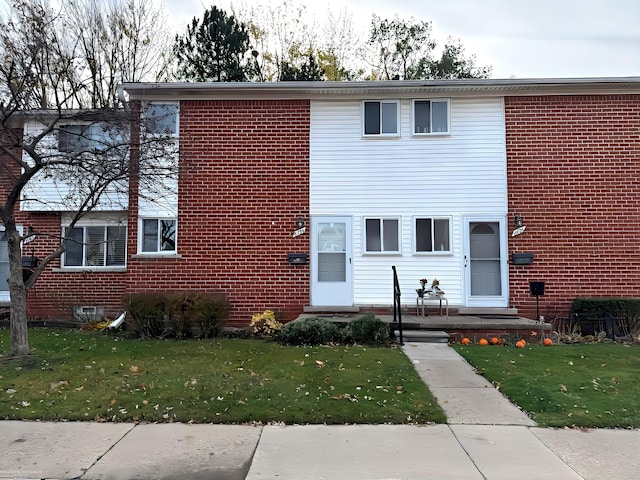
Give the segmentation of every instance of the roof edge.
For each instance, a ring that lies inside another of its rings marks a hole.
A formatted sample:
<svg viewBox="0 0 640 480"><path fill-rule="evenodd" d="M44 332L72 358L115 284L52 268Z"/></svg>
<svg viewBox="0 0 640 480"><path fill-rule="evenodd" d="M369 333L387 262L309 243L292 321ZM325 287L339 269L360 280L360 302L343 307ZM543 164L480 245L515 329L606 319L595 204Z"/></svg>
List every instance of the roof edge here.
<svg viewBox="0 0 640 480"><path fill-rule="evenodd" d="M389 95L441 94L478 95L503 95L578 94L587 92L608 93L640 93L640 77L593 77L591 78L546 78L524 79L475 79L429 80L367 81L349 82L307 81L295 82L209 82L124 83L123 88L132 100L162 98L186 99L269 98L298 98L335 97Z"/></svg>

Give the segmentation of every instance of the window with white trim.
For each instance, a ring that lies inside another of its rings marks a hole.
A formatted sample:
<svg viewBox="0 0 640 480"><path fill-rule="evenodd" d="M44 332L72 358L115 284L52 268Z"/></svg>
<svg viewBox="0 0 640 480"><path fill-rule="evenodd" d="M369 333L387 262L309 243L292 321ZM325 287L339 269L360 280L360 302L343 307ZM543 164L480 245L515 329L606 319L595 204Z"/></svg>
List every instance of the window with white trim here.
<svg viewBox="0 0 640 480"><path fill-rule="evenodd" d="M383 101L363 101L363 136L399 136L399 121L400 105L398 100L387 100Z"/></svg>
<svg viewBox="0 0 640 480"><path fill-rule="evenodd" d="M144 116L144 124L146 133L153 135L161 135L178 136L178 103L150 103L146 108Z"/></svg>
<svg viewBox="0 0 640 480"><path fill-rule="evenodd" d="M451 223L449 218L415 218L415 249L416 253L451 253L450 232L450 225Z"/></svg>
<svg viewBox="0 0 640 480"><path fill-rule="evenodd" d="M104 267L125 266L126 260L126 226L115 225L117 226L83 226L64 229L65 241L64 240L65 251L62 257L62 267Z"/></svg>
<svg viewBox="0 0 640 480"><path fill-rule="evenodd" d="M449 125L449 99L435 99L433 100L413 100L413 135L419 135L428 134L432 135L437 134L449 134L450 130Z"/></svg>
<svg viewBox="0 0 640 480"><path fill-rule="evenodd" d="M123 137L117 127L107 125L107 124L94 123L92 124L68 124L60 126L58 132L58 151L68 153L90 153L103 152L108 149L118 145L123 142Z"/></svg>
<svg viewBox="0 0 640 480"><path fill-rule="evenodd" d="M146 218L141 220L140 253L149 253L172 254L176 254L176 242L177 224L176 219L170 218Z"/></svg>
<svg viewBox="0 0 640 480"><path fill-rule="evenodd" d="M398 218L365 218L365 251L368 253L400 253L400 231Z"/></svg>

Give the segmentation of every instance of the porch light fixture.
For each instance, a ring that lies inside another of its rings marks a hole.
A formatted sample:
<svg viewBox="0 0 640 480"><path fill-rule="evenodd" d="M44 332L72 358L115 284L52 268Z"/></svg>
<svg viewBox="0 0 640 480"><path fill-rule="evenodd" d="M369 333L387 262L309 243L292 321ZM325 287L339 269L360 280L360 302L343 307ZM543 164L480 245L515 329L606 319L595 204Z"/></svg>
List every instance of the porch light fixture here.
<svg viewBox="0 0 640 480"><path fill-rule="evenodd" d="M515 215L514 218L514 223L516 228L519 228L523 226L523 217L518 215Z"/></svg>
<svg viewBox="0 0 640 480"><path fill-rule="evenodd" d="M296 221L296 225L299 230L305 226L305 222L303 218L304 217L298 217Z"/></svg>

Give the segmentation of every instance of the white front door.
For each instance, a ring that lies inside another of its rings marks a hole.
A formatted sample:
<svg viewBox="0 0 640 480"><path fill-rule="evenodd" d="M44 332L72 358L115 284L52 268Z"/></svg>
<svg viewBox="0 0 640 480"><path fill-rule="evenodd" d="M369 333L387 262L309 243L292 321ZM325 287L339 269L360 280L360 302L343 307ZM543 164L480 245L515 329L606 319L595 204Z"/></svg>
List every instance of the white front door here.
<svg viewBox="0 0 640 480"><path fill-rule="evenodd" d="M312 253L311 270L311 306L353 306L351 231L352 227L352 217L313 217L311 227L311 249Z"/></svg>
<svg viewBox="0 0 640 480"><path fill-rule="evenodd" d="M504 219L474 218L466 218L465 223L465 250L464 257L466 306L474 307L508 307L508 286L506 252L507 242L505 234Z"/></svg>

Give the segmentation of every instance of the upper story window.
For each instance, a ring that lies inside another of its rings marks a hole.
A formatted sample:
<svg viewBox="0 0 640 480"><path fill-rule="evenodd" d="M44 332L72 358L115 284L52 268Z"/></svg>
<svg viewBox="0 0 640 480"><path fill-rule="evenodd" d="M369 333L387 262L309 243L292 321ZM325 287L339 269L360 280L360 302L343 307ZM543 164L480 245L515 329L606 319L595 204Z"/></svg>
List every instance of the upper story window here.
<svg viewBox="0 0 640 480"><path fill-rule="evenodd" d="M449 121L449 99L438 99L436 100L413 100L413 135L434 134L450 134Z"/></svg>
<svg viewBox="0 0 640 480"><path fill-rule="evenodd" d="M86 226L84 227L65 228L65 251L62 258L62 266L67 267L103 267L124 266L126 258L126 226Z"/></svg>
<svg viewBox="0 0 640 480"><path fill-rule="evenodd" d="M429 253L433 252L440 253L451 253L450 234L450 223L449 218L415 218L415 249L416 253Z"/></svg>
<svg viewBox="0 0 640 480"><path fill-rule="evenodd" d="M363 101L363 132L364 136L399 136L399 118L400 108L398 100L387 100L383 101Z"/></svg>
<svg viewBox="0 0 640 480"><path fill-rule="evenodd" d="M122 136L116 133L115 128L111 129L105 124L70 124L66 125L61 125L58 132L58 151L68 153L100 152L117 144L117 142L122 142Z"/></svg>
<svg viewBox="0 0 640 480"><path fill-rule="evenodd" d="M144 117L144 123L146 132L155 135L163 135L178 136L178 103L152 103L147 106Z"/></svg>
<svg viewBox="0 0 640 480"><path fill-rule="evenodd" d="M368 253L400 253L399 220L396 218L365 218L365 251Z"/></svg>
<svg viewBox="0 0 640 480"><path fill-rule="evenodd" d="M172 254L176 254L176 234L177 232L175 219L166 219L155 218L151 219L142 219L141 224L140 253Z"/></svg>

